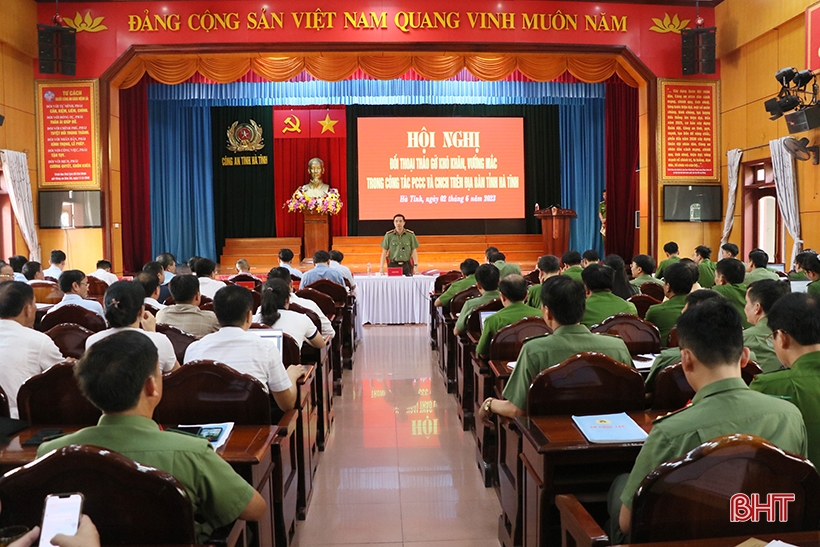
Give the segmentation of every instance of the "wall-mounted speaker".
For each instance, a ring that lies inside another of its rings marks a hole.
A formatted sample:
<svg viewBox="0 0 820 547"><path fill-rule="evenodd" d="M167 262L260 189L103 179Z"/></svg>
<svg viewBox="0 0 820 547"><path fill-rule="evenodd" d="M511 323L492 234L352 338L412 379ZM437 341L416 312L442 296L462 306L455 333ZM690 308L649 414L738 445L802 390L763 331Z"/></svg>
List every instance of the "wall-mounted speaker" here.
<svg viewBox="0 0 820 547"><path fill-rule="evenodd" d="M785 118L790 135L791 134L797 133L820 127L820 106L814 105L796 111L785 114Z"/></svg>
<svg viewBox="0 0 820 547"><path fill-rule="evenodd" d="M41 74L60 74L70 76L76 75L76 33L75 29L59 26L38 25L38 52L39 70Z"/></svg>
<svg viewBox="0 0 820 547"><path fill-rule="evenodd" d="M716 70L715 58L716 40L716 27L705 28L685 29L681 30L682 58L682 75L705 74L714 74Z"/></svg>
<svg viewBox="0 0 820 547"><path fill-rule="evenodd" d="M2 126L4 122L5 117L2 115L0 115L0 126Z"/></svg>

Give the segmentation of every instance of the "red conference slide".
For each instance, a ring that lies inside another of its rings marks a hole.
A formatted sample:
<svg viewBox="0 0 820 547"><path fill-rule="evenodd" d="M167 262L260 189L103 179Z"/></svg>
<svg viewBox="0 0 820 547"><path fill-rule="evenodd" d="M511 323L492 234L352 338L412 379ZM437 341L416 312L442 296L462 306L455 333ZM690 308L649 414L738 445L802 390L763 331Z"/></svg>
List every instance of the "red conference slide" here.
<svg viewBox="0 0 820 547"><path fill-rule="evenodd" d="M410 219L495 219L524 217L524 177L523 118L476 117L433 117L358 118L359 220L389 220L398 212Z"/></svg>

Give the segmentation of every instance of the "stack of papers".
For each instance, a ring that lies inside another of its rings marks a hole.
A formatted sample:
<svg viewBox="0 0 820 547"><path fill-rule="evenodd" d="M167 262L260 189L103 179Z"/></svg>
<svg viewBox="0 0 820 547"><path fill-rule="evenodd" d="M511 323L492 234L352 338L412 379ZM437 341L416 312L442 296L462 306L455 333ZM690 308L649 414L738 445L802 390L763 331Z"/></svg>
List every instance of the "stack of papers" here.
<svg viewBox="0 0 820 547"><path fill-rule="evenodd" d="M616 414L581 416L572 416L573 421L590 443L608 443L641 442L646 439L647 433L630 417L625 412Z"/></svg>

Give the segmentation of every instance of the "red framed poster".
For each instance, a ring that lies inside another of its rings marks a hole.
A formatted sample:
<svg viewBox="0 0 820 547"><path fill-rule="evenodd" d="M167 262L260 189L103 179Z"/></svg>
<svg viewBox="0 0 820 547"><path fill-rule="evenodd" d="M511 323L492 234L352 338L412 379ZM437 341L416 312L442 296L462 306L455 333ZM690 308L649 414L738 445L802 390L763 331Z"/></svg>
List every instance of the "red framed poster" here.
<svg viewBox="0 0 820 547"><path fill-rule="evenodd" d="M36 97L38 140L38 188L71 189L85 188L94 189L100 188L100 165L98 85L97 80L37 80L36 85Z"/></svg>
<svg viewBox="0 0 820 547"><path fill-rule="evenodd" d="M660 169L659 180L693 180L715 182L719 181L720 169L718 154L718 141L717 106L719 102L717 81L659 80L659 95L660 115L659 126L660 138L658 139L659 147Z"/></svg>
<svg viewBox="0 0 820 547"><path fill-rule="evenodd" d="M820 2L810 5L806 10L806 68L813 71L820 69Z"/></svg>

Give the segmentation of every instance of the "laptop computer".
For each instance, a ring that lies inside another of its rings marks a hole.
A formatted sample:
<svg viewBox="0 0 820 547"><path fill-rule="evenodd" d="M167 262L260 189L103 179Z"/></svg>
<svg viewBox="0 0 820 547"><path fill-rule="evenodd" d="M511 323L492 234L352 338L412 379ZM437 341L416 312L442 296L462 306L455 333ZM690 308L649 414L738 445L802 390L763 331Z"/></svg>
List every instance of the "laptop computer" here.
<svg viewBox="0 0 820 547"><path fill-rule="evenodd" d="M496 311L481 311L480 314L480 323L481 331L483 331L484 324L487 318L492 315L496 313Z"/></svg>
<svg viewBox="0 0 820 547"><path fill-rule="evenodd" d="M257 335L264 339L272 340L275 344L279 352L281 358L283 355L283 331L278 329L269 329L255 328L248 331Z"/></svg>
<svg viewBox="0 0 820 547"><path fill-rule="evenodd" d="M804 293L807 292L807 286L812 282L809 280L791 280L790 283L792 292L800 292Z"/></svg>

